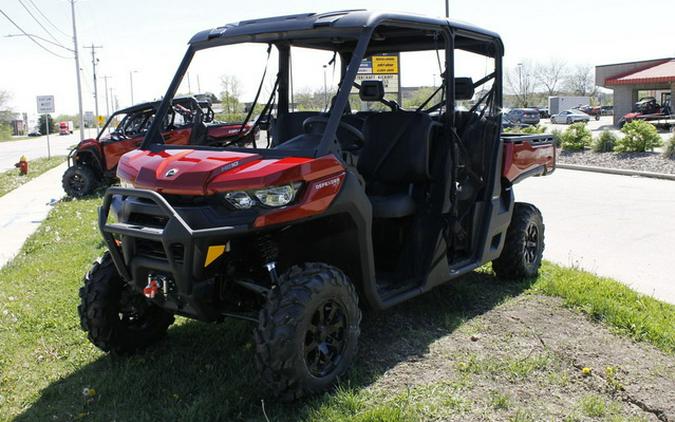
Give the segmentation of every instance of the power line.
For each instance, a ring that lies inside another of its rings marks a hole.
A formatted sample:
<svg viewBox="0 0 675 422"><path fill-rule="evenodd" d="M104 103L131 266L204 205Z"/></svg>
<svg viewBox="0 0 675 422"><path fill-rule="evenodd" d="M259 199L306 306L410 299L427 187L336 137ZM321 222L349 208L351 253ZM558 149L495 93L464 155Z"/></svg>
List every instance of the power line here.
<svg viewBox="0 0 675 422"><path fill-rule="evenodd" d="M54 37L52 33L48 31L44 25L39 21L22 1L23 0L17 0L26 11L41 28L56 42L58 43L60 41Z"/></svg>
<svg viewBox="0 0 675 422"><path fill-rule="evenodd" d="M51 21L40 9L33 1L34 0L28 0L35 9L52 27L65 36L69 37L69 39L72 35L64 32L60 29L54 24Z"/></svg>
<svg viewBox="0 0 675 422"><path fill-rule="evenodd" d="M25 31L17 24L1 9L0 8L0 13L6 17L14 26L32 41L37 45L44 50L57 57L68 59L71 57L69 57L63 56L56 53L55 53L44 46L36 40L33 36L29 34Z"/></svg>
<svg viewBox="0 0 675 422"><path fill-rule="evenodd" d="M73 50L58 43L52 41L40 36L33 34L29 34L30 36L38 39L44 42L46 42L64 49L70 52L73 52ZM24 34L9 34L4 37L10 37L25 36Z"/></svg>

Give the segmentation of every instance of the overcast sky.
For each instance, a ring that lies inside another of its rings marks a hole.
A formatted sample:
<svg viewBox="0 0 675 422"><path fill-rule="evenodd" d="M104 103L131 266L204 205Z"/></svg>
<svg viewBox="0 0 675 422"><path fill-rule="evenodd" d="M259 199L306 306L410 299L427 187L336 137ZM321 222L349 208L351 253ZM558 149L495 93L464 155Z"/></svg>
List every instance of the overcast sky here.
<svg viewBox="0 0 675 422"><path fill-rule="evenodd" d="M285 0L194 0L190 1L162 0L77 0L76 7L83 85L84 110L93 110L93 82L90 50L81 47L93 43L104 47L96 52L99 58L99 108L104 114L105 104L102 75L110 75L109 84L122 107L130 103L129 72L134 69L134 101L149 100L163 95L191 36L200 30L246 19L286 14L360 8L406 11L439 16L444 14L444 0L335 0L331 1ZM501 34L505 45L507 67L523 61L547 61L553 58L561 59L570 64L600 64L675 56L675 46L672 42L675 23L675 0L655 0L640 2L629 0L450 0L451 15L453 19L469 22ZM76 113L77 105L74 60L58 58L44 51L24 37L5 38L6 35L20 32L0 14L0 90L8 90L12 96L11 105L14 110L35 114L35 95L55 95L56 113ZM66 36L51 27L32 7L30 0L22 0L60 43L72 48L70 9L69 0L31 0ZM1 0L0 8L27 32L50 38L16 0ZM242 79L261 73L257 68L262 61L258 57L250 65L227 71ZM305 84L318 88L322 82L322 72L299 77ZM51 50L65 56L70 53L44 42Z"/></svg>

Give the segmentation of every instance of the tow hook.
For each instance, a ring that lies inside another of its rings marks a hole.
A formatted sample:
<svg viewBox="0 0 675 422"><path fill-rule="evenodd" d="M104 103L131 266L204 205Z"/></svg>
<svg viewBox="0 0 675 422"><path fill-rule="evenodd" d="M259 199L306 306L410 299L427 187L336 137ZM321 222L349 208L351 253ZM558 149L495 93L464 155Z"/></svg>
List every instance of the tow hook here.
<svg viewBox="0 0 675 422"><path fill-rule="evenodd" d="M148 276L148 282L143 291L145 297L150 299L154 299L158 292L162 292L165 296L167 295L168 285L167 280L163 277L158 275L150 274Z"/></svg>

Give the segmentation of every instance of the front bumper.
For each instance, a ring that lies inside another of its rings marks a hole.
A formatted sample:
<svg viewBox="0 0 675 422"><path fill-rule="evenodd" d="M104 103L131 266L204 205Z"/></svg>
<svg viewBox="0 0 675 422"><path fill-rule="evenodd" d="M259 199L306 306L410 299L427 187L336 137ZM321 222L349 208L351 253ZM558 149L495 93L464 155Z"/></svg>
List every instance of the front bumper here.
<svg viewBox="0 0 675 422"><path fill-rule="evenodd" d="M129 285L141 293L147 282L149 274L161 274L170 277L173 283L170 294L158 296L154 301L161 306L176 313L207 320L217 319L219 314L215 306L211 306L215 297L215 283L213 271L204 265L209 246L226 244L232 239L244 234L249 234L255 215L217 216L212 207L206 205L186 207L174 207L161 195L153 191L112 187L107 190L100 208L98 225L118 272ZM111 207L117 215L118 222L109 222ZM215 221L217 226L203 228L202 221ZM135 219L131 216L142 216Z"/></svg>

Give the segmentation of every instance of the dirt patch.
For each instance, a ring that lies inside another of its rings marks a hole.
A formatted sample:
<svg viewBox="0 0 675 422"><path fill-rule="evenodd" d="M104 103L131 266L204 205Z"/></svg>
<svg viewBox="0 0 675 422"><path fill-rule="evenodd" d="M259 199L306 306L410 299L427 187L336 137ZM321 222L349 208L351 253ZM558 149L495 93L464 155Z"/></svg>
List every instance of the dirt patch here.
<svg viewBox="0 0 675 422"><path fill-rule="evenodd" d="M436 324L427 325L423 319L409 320L404 312L390 312L374 318L369 332L380 334L364 340L361 360L380 363L385 370L369 388L385 397L396 394L440 396L441 405L452 409L442 416L442 420L587 420L605 419L675 421L675 358L644 343L637 343L614 334L607 328L574 311L565 308L560 299L533 295L521 295L471 319L460 327L442 336L424 330L444 330ZM424 337L436 337L433 342L425 342ZM402 355L390 356L392 349ZM433 411L434 419L438 419L439 411ZM417 342L428 345L421 349Z"/></svg>

